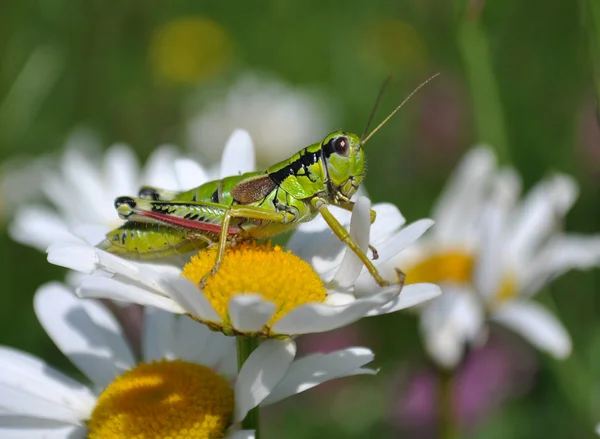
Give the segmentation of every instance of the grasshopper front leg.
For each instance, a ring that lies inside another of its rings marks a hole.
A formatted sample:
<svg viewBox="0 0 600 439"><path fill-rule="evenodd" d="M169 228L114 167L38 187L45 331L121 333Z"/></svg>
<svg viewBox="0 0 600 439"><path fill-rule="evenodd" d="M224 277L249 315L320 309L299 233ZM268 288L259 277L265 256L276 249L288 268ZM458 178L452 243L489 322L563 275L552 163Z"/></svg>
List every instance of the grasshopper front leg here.
<svg viewBox="0 0 600 439"><path fill-rule="evenodd" d="M332 204L343 209L347 211L352 212L354 208L355 204L353 201L346 199L341 199L336 201ZM376 213L372 208L370 211L370 223L372 224L375 222L376 218Z"/></svg>
<svg viewBox="0 0 600 439"><path fill-rule="evenodd" d="M352 212L354 208L355 204L353 201L346 199L341 199L332 204L343 209L347 211ZM378 252L376 248L369 243L369 248L371 251L373 256L372 257L373 260L377 260L379 256L378 257ZM370 223L373 224L376 219L376 213L372 208L370 211Z"/></svg>
<svg viewBox="0 0 600 439"><path fill-rule="evenodd" d="M317 209L329 226L339 239L347 245L360 259L379 286L383 287L390 286L390 282L384 279L368 257L360 248L356 242L351 238L348 232L331 213L327 207L326 201L320 198L316 197L311 200L311 204ZM405 275L402 271L396 270L398 275L398 284L402 287L404 283Z"/></svg>

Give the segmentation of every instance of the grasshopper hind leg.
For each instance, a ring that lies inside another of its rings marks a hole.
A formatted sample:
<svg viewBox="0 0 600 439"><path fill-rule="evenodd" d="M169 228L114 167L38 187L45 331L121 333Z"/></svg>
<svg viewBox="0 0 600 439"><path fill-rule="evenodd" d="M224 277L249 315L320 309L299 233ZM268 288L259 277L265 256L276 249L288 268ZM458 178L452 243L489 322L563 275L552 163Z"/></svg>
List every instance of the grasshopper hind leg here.
<svg viewBox="0 0 600 439"><path fill-rule="evenodd" d="M217 239L206 234L195 233L191 234L179 228L165 227L150 223L133 222L129 221L122 226L108 233L105 238L97 247L108 252L127 259L147 261L183 255L206 248L214 243Z"/></svg>

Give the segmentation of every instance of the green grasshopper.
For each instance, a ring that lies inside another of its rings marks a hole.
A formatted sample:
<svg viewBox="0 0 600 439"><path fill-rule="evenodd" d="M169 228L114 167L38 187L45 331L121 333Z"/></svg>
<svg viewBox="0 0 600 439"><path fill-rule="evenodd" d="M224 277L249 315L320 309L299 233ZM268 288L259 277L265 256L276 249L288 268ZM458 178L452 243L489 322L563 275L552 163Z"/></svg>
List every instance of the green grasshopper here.
<svg viewBox="0 0 600 439"><path fill-rule="evenodd" d="M203 278L202 283L219 269L226 247L245 241L273 236L291 229L300 223L310 221L320 214L338 238L356 254L380 286L391 285L380 274L369 258L352 239L347 231L330 212L328 206L333 205L352 212L354 204L350 199L357 191L365 176L364 145L421 87L434 78L436 74L420 85L366 137L340 131L332 132L320 142L306 147L288 159L273 165L266 170L251 172L212 181L184 192L175 192L147 187L141 188L137 198L123 196L115 199L115 207L120 217L126 221L124 225L108 233L106 239L97 246L116 255L131 259L151 260L203 249L213 245L219 245L214 268ZM398 271L398 283L403 284L404 274ZM370 246L374 259L378 258L376 250ZM371 222L375 221L375 212L371 210ZM376 104L369 120L375 112Z"/></svg>

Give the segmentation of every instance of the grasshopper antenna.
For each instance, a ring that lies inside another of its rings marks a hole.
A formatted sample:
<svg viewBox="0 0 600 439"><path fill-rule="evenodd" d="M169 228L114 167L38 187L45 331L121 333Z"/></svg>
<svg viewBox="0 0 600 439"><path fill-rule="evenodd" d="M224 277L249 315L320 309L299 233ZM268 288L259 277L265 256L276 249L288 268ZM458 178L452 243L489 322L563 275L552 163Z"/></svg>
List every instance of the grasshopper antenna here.
<svg viewBox="0 0 600 439"><path fill-rule="evenodd" d="M367 133L371 123L375 115L377 109L379 105L385 89L386 89L392 78L392 74L386 78L379 91L373 107L364 130L362 134L360 143L362 144L365 137Z"/></svg>
<svg viewBox="0 0 600 439"><path fill-rule="evenodd" d="M415 88L395 109L367 136L361 142L363 145L381 128L401 109L408 100L424 86L435 78L441 74L438 72L430 77ZM371 117L372 118L378 103L381 96L381 92L380 93L377 102ZM388 83L390 78L388 78L384 84L381 91ZM360 138L364 137L364 135Z"/></svg>

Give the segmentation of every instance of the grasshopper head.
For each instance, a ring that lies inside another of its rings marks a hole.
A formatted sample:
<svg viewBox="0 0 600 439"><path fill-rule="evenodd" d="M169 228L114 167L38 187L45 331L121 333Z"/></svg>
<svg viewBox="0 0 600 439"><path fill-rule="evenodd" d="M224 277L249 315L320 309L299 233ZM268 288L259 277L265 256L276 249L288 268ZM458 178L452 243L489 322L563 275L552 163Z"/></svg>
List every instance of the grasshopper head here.
<svg viewBox="0 0 600 439"><path fill-rule="evenodd" d="M329 181L334 191L333 196L337 195L342 195L348 199L355 194L363 180L365 171L364 160L364 153L360 139L357 135L340 131L336 131L327 136L323 141L321 146L326 170Z"/></svg>

